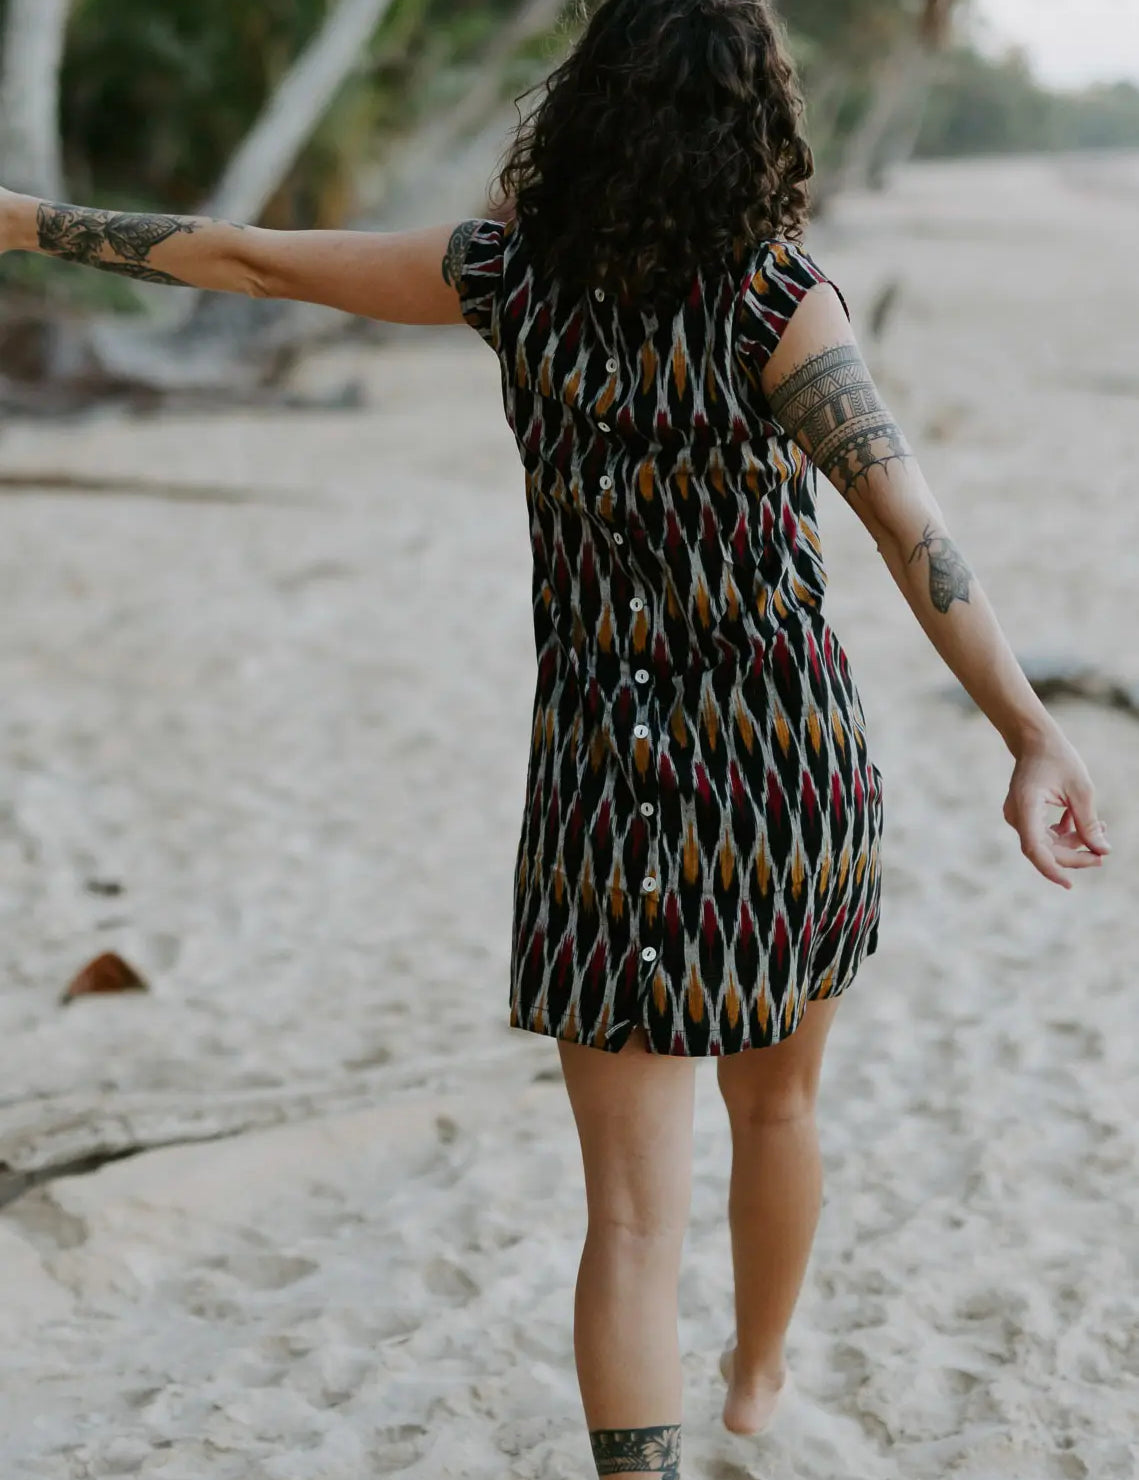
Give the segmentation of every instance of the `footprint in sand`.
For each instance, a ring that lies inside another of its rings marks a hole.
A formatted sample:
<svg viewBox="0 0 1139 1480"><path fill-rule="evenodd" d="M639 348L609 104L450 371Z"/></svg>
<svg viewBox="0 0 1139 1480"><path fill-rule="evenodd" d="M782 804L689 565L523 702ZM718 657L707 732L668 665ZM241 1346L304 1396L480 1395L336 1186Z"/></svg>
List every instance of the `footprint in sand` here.
<svg viewBox="0 0 1139 1480"><path fill-rule="evenodd" d="M266 1252L256 1254L242 1253L211 1261L211 1267L223 1270L253 1291L274 1291L284 1289L299 1282L317 1271L320 1265L309 1259Z"/></svg>
<svg viewBox="0 0 1139 1480"><path fill-rule="evenodd" d="M423 1282L429 1291L455 1305L466 1305L480 1293L480 1287L466 1271L449 1259L438 1257L428 1263L423 1272Z"/></svg>
<svg viewBox="0 0 1139 1480"><path fill-rule="evenodd" d="M1060 1038L1064 1045L1064 1056L1099 1063L1104 1058L1105 1044L1103 1033L1097 1028L1072 1020L1053 1020L1045 1022L1048 1031Z"/></svg>
<svg viewBox="0 0 1139 1480"><path fill-rule="evenodd" d="M428 1435L428 1429L414 1424L391 1425L377 1432L373 1450L369 1458L369 1474L380 1475L394 1474L411 1468L421 1458Z"/></svg>
<svg viewBox="0 0 1139 1480"><path fill-rule="evenodd" d="M718 1459L713 1462L708 1470L709 1480L754 1480L754 1472L728 1459Z"/></svg>

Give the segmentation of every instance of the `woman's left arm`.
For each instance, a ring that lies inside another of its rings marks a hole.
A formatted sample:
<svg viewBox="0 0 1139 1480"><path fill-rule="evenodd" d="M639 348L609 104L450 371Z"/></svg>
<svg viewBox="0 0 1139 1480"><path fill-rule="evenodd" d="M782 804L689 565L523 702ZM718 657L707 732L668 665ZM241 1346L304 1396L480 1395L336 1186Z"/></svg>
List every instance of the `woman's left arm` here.
<svg viewBox="0 0 1139 1480"><path fill-rule="evenodd" d="M464 250L475 222L467 221L396 233L325 230L280 231L194 216L119 212L48 201L0 190L0 251L27 250L147 282L318 303L361 316L409 324L441 324L462 322L457 287Z"/></svg>
<svg viewBox="0 0 1139 1480"><path fill-rule="evenodd" d="M1064 871L1099 864L1109 850L1104 825L1097 817L1093 785L1080 756L1030 686L964 553L958 546L901 430L882 400L852 334L847 317L833 288L824 282L806 293L762 372L761 385L774 417L842 494L873 537L892 576L932 644L1004 740L1016 763L1004 804L1004 818L1020 837L1022 851L1046 878L1071 888ZM1062 808L1060 821L1049 828L1045 817L1048 804Z"/></svg>

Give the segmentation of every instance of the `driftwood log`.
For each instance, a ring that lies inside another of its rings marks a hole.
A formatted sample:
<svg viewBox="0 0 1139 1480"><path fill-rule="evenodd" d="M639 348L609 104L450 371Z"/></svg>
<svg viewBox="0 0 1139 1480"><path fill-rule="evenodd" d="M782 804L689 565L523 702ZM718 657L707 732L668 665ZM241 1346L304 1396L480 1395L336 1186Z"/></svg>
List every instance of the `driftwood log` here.
<svg viewBox="0 0 1139 1480"><path fill-rule="evenodd" d="M0 1103L0 1207L57 1178L89 1173L110 1162L160 1148L218 1140L277 1125L293 1124L374 1107L378 1100L464 1084L488 1075L495 1080L512 1071L527 1079L549 1078L549 1071L535 1071L515 1044L507 1044L479 1054L451 1053L416 1062L393 1060L364 1073L340 1077L328 1084L313 1084L303 1089L216 1089L207 1094L187 1092L85 1092Z"/></svg>

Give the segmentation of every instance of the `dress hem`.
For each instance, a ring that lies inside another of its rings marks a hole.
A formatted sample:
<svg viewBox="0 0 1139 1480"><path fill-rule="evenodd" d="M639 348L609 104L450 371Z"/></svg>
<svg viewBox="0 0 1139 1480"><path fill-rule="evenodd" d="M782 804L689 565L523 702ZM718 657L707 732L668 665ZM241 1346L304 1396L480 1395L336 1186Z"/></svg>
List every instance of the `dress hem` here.
<svg viewBox="0 0 1139 1480"><path fill-rule="evenodd" d="M525 1022L510 1021L508 1025L511 1030L591 1048L597 1051L611 1054L621 1052L637 1026L644 1026L646 1033L645 1051L664 1057L703 1059L720 1059L750 1050L774 1047L789 1038L799 1027L807 1004L812 1001L828 1001L843 995L853 984L867 958L876 952L878 947L878 921L876 919L867 935L865 946L842 980L825 994L807 995L790 1028L780 1038L761 1043L742 1043L736 1048L720 1049L703 1053L658 1049L653 1046L651 1031L647 1023L622 1020L622 1027L628 1024L628 1030L619 1036L607 1037L604 1043L565 1034L552 1027L536 1028Z"/></svg>

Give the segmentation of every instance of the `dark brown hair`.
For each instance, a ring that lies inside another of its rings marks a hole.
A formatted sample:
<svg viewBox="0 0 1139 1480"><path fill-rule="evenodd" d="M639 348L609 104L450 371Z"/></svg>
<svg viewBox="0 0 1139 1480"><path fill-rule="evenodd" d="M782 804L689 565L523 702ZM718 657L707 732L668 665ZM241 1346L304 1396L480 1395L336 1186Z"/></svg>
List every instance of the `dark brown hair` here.
<svg viewBox="0 0 1139 1480"><path fill-rule="evenodd" d="M676 300L689 290L698 266L716 266L769 236L800 237L814 162L801 128L802 103L791 62L767 0L601 0L569 56L539 86L545 93L526 119L521 118L497 181L499 196L518 220L541 268L576 293L598 285L629 301Z"/></svg>

